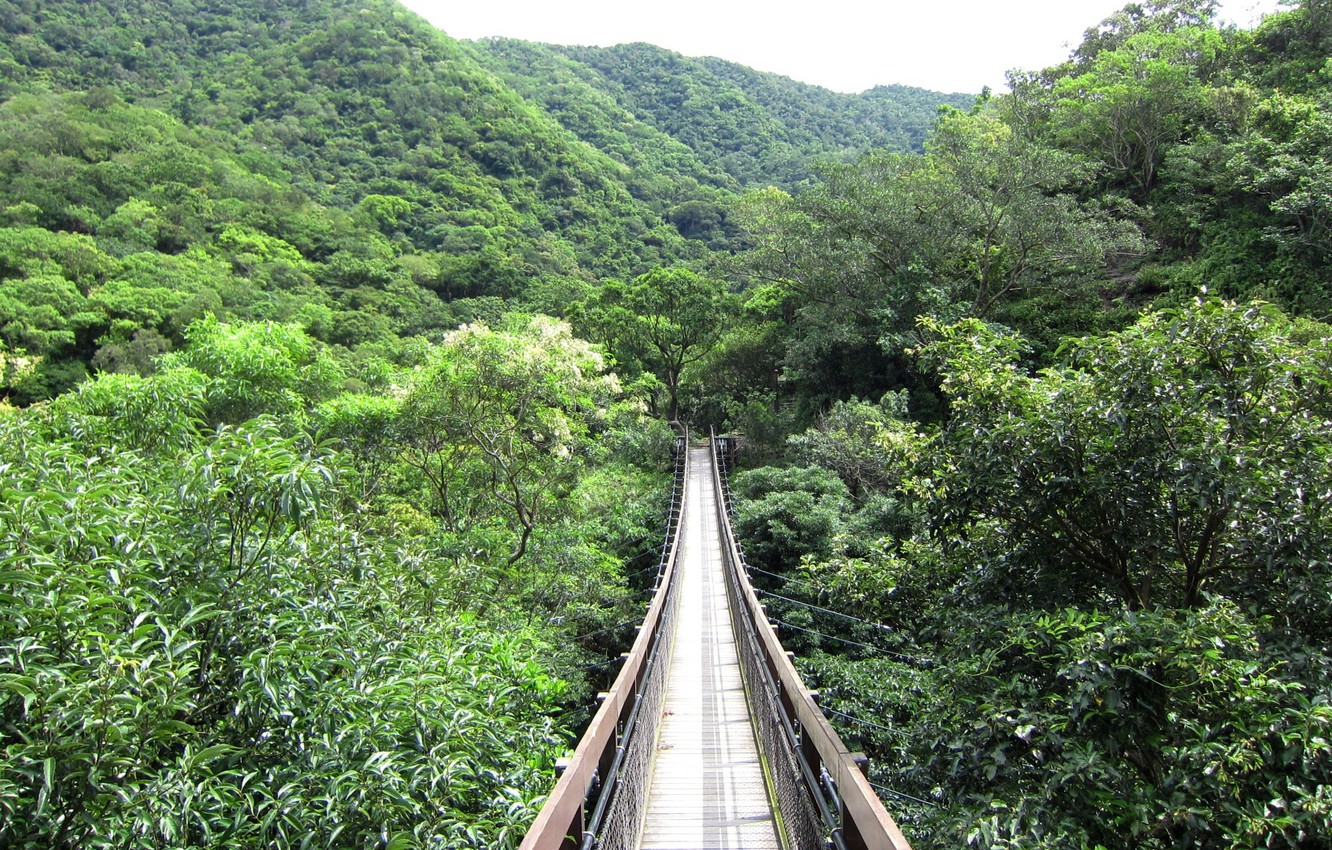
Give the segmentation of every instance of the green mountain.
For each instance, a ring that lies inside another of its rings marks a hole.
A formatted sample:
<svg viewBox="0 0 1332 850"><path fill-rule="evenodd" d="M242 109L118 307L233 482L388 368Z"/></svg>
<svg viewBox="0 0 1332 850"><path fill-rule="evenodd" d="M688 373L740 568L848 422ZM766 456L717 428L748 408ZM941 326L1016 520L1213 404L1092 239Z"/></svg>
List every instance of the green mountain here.
<svg viewBox="0 0 1332 850"><path fill-rule="evenodd" d="M393 195L410 202L404 233L413 248L462 254L493 244L515 259L509 272L625 272L663 260L661 246L644 237L657 223L650 209L634 203L616 163L575 138L480 67L471 51L391 2L276 3L244 2L200 9L188 2L10 4L3 21L10 46L9 91L37 85L77 90L106 84L131 101L161 109L189 125L215 128L266 153L290 171L292 185L320 203L351 209L369 194ZM679 239L664 255L689 254ZM559 234L552 242L537 233Z"/></svg>
<svg viewBox="0 0 1332 850"><path fill-rule="evenodd" d="M5 293L0 299L0 335L12 397L29 401L68 386L89 368L143 368L153 353L176 346L190 318L212 310L236 317L302 321L324 341L351 347L444 329L513 304L559 314L600 278L635 276L660 265L708 265L737 239L726 210L737 191L749 186L800 183L812 161L917 137L937 99L921 94L920 106L897 128L888 118L901 104L877 91L855 99L711 60L688 60L642 45L597 52L509 42L459 43L389 0L211 4L180 0L101 3L0 1L0 93L7 101L0 116L0 223L11 229L0 243ZM51 255L71 244L97 258L92 276ZM838 122L839 102L862 104ZM646 67L639 85L628 85L638 66ZM807 128L796 117L822 116Z"/></svg>
<svg viewBox="0 0 1332 850"><path fill-rule="evenodd" d="M902 86L878 87L857 95L842 94L715 58L691 58L647 44L627 44L607 48L542 45L507 39L489 39L476 45L506 81L542 104L581 138L590 139L579 114L564 111L571 86L589 87L610 96L631 121L638 121L686 145L705 164L722 169L747 189L773 184L792 189L810 182L812 164L824 159L851 161L873 149L884 148L900 152L919 151L940 105L968 108L975 100L973 95L939 93ZM568 79L551 86L548 69L560 68Z"/></svg>

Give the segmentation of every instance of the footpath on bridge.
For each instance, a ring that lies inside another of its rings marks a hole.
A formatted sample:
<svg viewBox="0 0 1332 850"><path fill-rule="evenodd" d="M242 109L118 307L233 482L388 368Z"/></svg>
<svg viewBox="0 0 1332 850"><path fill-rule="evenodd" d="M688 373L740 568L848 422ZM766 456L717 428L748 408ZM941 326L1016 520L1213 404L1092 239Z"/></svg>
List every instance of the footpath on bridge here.
<svg viewBox="0 0 1332 850"><path fill-rule="evenodd" d="M522 843L522 850L800 850L911 850L864 774L864 758L849 750L823 714L768 622L719 500L724 501L724 468L713 468L708 448L688 448L684 436L678 439L670 527L651 604L617 676ZM712 442L718 459L728 458L736 447L733 438L717 437Z"/></svg>
<svg viewBox="0 0 1332 850"><path fill-rule="evenodd" d="M644 850L781 850L739 665L726 587L716 506L717 497L707 448L692 448L677 580L681 596L666 687L662 719L647 792L647 811L640 847Z"/></svg>

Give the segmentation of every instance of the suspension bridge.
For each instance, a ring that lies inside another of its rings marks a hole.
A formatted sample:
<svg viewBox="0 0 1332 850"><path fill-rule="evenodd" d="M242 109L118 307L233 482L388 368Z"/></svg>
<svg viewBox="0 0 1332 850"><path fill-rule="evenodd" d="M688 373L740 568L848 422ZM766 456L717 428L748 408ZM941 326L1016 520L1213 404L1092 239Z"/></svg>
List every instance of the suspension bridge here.
<svg viewBox="0 0 1332 850"><path fill-rule="evenodd" d="M911 850L865 776L863 757L848 750L805 686L768 620L749 579L748 568L731 529L727 470L735 446L729 438L712 436L706 446L691 446L687 437L677 438L671 519L649 609L617 677L571 757L562 763L559 779L520 847L528 850Z"/></svg>

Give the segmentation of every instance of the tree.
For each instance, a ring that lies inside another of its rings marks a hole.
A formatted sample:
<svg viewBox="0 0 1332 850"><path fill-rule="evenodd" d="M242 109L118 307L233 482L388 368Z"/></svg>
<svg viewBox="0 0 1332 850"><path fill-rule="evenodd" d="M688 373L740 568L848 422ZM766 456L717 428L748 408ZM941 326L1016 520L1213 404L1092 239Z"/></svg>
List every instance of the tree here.
<svg viewBox="0 0 1332 850"><path fill-rule="evenodd" d="M734 477L733 485L737 499L736 534L745 541L746 552L769 570L784 572L797 569L803 556L828 551L835 536L845 528L844 515L848 513L851 504L850 493L844 483L831 471L812 466L783 468L765 467L741 472Z"/></svg>
<svg viewBox="0 0 1332 850"><path fill-rule="evenodd" d="M162 369L191 368L209 377L207 415L211 424L236 423L263 414L289 419L302 417L307 407L332 395L342 378L341 370L322 348L298 326L268 322L227 324L210 315L192 324L186 331L188 347L162 358Z"/></svg>
<svg viewBox="0 0 1332 850"><path fill-rule="evenodd" d="M1237 147L1227 169L1242 186L1266 202L1271 216L1267 235L1286 252L1307 258L1318 266L1323 266L1332 254L1328 239L1332 234L1332 121L1332 101L1325 96L1320 102L1276 93L1258 106L1257 114L1264 120Z"/></svg>
<svg viewBox="0 0 1332 850"><path fill-rule="evenodd" d="M874 717L898 716L907 724L900 768L888 782L934 795L941 805L921 813L946 845L979 848L1069 848L1116 847L1143 850L1177 848L1326 847L1325 828L1332 811L1325 789L1332 778L1326 734L1332 722L1325 683L1304 682L1265 647L1264 623L1226 599L1213 599L1190 611L1153 610L1130 613L1070 608L1043 611L974 605L947 626L951 632L937 670L923 675L897 664L868 668L880 677L865 687ZM822 699L831 701L828 686L819 682Z"/></svg>
<svg viewBox="0 0 1332 850"><path fill-rule="evenodd" d="M898 432L906 415L904 399L899 396L888 395L877 405L855 400L837 403L809 430L788 440L792 453L800 460L835 472L843 480L855 500L889 490L895 478L895 470L902 466L898 458L901 452Z"/></svg>
<svg viewBox="0 0 1332 850"><path fill-rule="evenodd" d="M1145 32L1172 32L1187 27L1206 27L1214 20L1218 5L1217 0L1150 0L1144 3L1130 3L1084 33L1083 41L1073 53L1074 62L1083 65L1093 62L1098 53L1119 49L1133 36Z"/></svg>
<svg viewBox="0 0 1332 850"><path fill-rule="evenodd" d="M735 304L723 283L680 268L659 268L638 277L630 285L614 280L607 282L583 311L586 321L622 361L636 361L662 381L667 393L666 416L671 421L679 420L681 376L686 368L704 358L720 340Z"/></svg>
<svg viewBox="0 0 1332 850"><path fill-rule="evenodd" d="M968 316L988 318L1024 298L1047 295L1075 303L1103 271L1110 253L1137 250L1139 242L1132 227L1113 221L1103 210L1078 201L1071 191L1089 176L1088 166L1069 155L1025 139L988 111L966 114L954 111L942 116L922 158L874 153L854 164L825 166L820 184L796 199L771 190L749 196L740 213L757 246L740 260L746 272L772 285L769 300L798 326L783 366L811 394L874 396L887 390L889 361L899 357L921 315L949 321Z"/></svg>
<svg viewBox="0 0 1332 850"><path fill-rule="evenodd" d="M1127 188L1136 200L1145 201L1158 179L1158 171L1168 147L1180 141L1206 113L1210 99L1205 81L1223 46L1222 34L1208 27L1188 27L1169 32L1150 30L1134 34L1113 49L1101 50L1089 59L1083 72L1061 78L1053 86L1055 136L1064 144L1104 163L1117 185Z"/></svg>
<svg viewBox="0 0 1332 850"><path fill-rule="evenodd" d="M1131 227L1115 222L1095 208L1078 202L1069 190L1092 175L1087 165L1062 152L1026 141L991 113L968 115L956 112L943 115L926 147L932 170L921 191L939 256L934 264L950 284L950 300L964 305L965 315L980 318L991 316L1002 302L1040 291L1051 291L1066 297L1103 266L1110 251L1138 251L1139 244Z"/></svg>
<svg viewBox="0 0 1332 850"><path fill-rule="evenodd" d="M194 848L218 846L357 848L390 845L513 847L543 793L564 738L549 717L566 686L551 675L553 649L537 629L483 623L436 604L418 580L433 558L418 536L361 534L336 494L342 478L338 460L261 418L211 431L197 427L200 376L181 369L149 378L106 376L44 408L14 413L0 421L0 492L0 505L0 846L69 849L101 845Z"/></svg>
<svg viewBox="0 0 1332 850"><path fill-rule="evenodd" d="M603 357L588 344L573 337L568 325L546 317L516 318L505 331L477 325L465 326L447 336L412 382L402 406L400 425L406 461L423 475L431 491L434 511L453 532L466 532L496 506L507 513L515 534L504 564L510 567L523 558L548 506L576 477L591 428L620 389L616 377L606 372ZM477 503L480 495L492 504Z"/></svg>
<svg viewBox="0 0 1332 850"><path fill-rule="evenodd" d="M50 232L36 227L0 228L0 278L4 283L0 296L0 338L13 348L24 348L34 355L53 356L68 355L106 322L106 318L88 299L89 292L116 269L117 263L98 249L92 239L84 235Z"/></svg>
<svg viewBox="0 0 1332 850"><path fill-rule="evenodd" d="M1325 557L1332 537L1326 494L1332 491L1332 347L1327 326L1288 318L1270 306L1209 302L1149 315L1121 333L1069 342L1054 367L1032 374L1022 367L1023 340L974 319L950 325L926 321L924 358L938 370L950 414L941 429L922 432L863 406L834 409L821 429L793 441L807 458L859 478L870 450L885 484L914 499L909 522L866 547L864 533L819 539L800 552L802 573L778 592L828 623L798 627L837 637L802 659L831 714L852 719L842 730L870 754L874 780L930 805L908 809L913 839L980 848L1322 847L1330 813L1328 669L1332 584ZM813 505L778 515L773 496L741 491L740 517L756 515L787 535L819 518ZM779 490L780 501L795 503L800 490L793 481Z"/></svg>
<svg viewBox="0 0 1332 850"><path fill-rule="evenodd" d="M1268 305L1237 306L1207 301L1191 309L1149 315L1124 332L1071 345L1068 365L1028 377L1017 368L1018 345L972 320L955 326L928 325L937 338L923 353L939 369L951 419L939 436L933 483L938 489L937 530L956 545L1000 548L1011 570L1028 571L1027 593L1039 591L1047 600L1089 603L1112 597L1129 610L1201 606L1210 592L1250 595L1303 622L1317 622L1288 604L1313 586L1326 588L1327 578L1315 568L1332 532L1321 494L1332 491L1332 385L1328 378L1332 352L1325 327L1291 321Z"/></svg>

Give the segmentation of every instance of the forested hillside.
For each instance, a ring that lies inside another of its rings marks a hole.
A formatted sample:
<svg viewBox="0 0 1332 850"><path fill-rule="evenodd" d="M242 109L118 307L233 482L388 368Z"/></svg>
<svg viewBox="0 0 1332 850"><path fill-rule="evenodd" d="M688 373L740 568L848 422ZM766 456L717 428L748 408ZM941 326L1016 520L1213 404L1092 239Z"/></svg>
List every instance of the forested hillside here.
<svg viewBox="0 0 1332 850"><path fill-rule="evenodd" d="M364 392L352 392L330 352L295 324L198 322L189 325L185 347L157 360L153 376L104 374L51 402L0 419L0 579L4 589L0 622L0 847L190 846L496 847L517 843L573 726L582 720L625 623L639 615L633 573L659 528L668 428L645 420L598 355L555 320L514 317L498 328L459 328L422 352L411 370L384 368Z"/></svg>
<svg viewBox="0 0 1332 850"><path fill-rule="evenodd" d="M1216 27L1209 0L1152 0L1094 25L1063 65L1015 73L1010 91L977 99L887 86L848 96L734 65L638 45L596 48L450 39L389 0L0 2L0 847L513 847L639 615L661 528L672 419L743 434L739 527L786 640L846 737L871 754L871 774L918 848L1327 848L1332 831L1332 576L1324 553L1332 536L1332 351L1332 4L1302 0L1250 31Z"/></svg>
<svg viewBox="0 0 1332 850"><path fill-rule="evenodd" d="M674 261L709 264L709 247L727 249L738 234L725 212L740 182L726 172L736 164L699 140L711 136L741 147L781 143L792 133L746 97L762 122L685 131L691 118L660 129L629 118L614 99L623 89L600 78L596 87L580 83L588 69L551 67L497 81L470 46L457 43L392 3L232 4L224 8L183 2L94 4L5 2L2 12L7 113L0 190L7 224L63 235L12 234L8 266L26 278L35 259L18 242L88 237L98 270L65 294L18 292L4 322L3 343L42 361L15 398L28 401L67 387L88 367L105 368L142 331L141 347L155 352L176 343L188 318L165 316L189 299L232 316L303 320L320 339L349 346L444 328L512 302L558 314L602 275L633 276ZM743 155L742 180L762 184L787 180L790 161ZM821 153L843 153L838 127L800 137L800 169ZM144 280L142 269L211 262L208 285L186 272L165 287ZM697 85L717 90L707 98L741 96L725 81L696 64ZM167 302L147 316L125 304L162 295ZM891 132L850 136L863 149ZM509 46L524 51L523 67L548 47ZM500 45L481 45L488 62L497 65ZM32 316L56 300L58 316ZM562 90L566 109L550 101Z"/></svg>
<svg viewBox="0 0 1332 850"><path fill-rule="evenodd" d="M851 160L880 147L898 152L919 151L940 106L970 107L974 95L942 94L900 86L882 86L858 95L841 94L714 58L691 58L644 43L605 48L540 45L505 39L487 39L476 46L520 91L528 91L580 137L587 131L563 117L562 110L569 99L567 84L551 87L549 73L531 74L532 67L564 68L566 74L614 100L630 121L640 121L690 148L706 166L720 167L745 189L776 185L791 190L809 182L814 164L823 159Z"/></svg>
<svg viewBox="0 0 1332 850"><path fill-rule="evenodd" d="M136 333L177 343L185 323L164 316L190 297L239 317L293 319L301 309L333 312L333 325L309 314L301 318L325 342L353 345L450 327L511 300L555 312L603 274L639 274L659 264L704 257L701 243L687 240L663 217L675 199L630 190L631 170L576 138L481 68L470 51L391 3L241 4L196 9L192 3L5 3L7 112L0 194L9 230L6 267L25 289L61 286L69 293L12 292L2 338L7 347L43 359L33 386L18 388L20 401L65 388L106 345L130 343ZM90 258L84 272L58 266L39 283L31 269L56 249L23 246L33 240L76 242ZM157 316L137 314L123 302L161 299L143 291L170 291ZM209 265L209 274L173 273L162 287L160 269ZM35 316L61 298L53 316Z"/></svg>
<svg viewBox="0 0 1332 850"><path fill-rule="evenodd" d="M1206 2L1136 4L1091 29L1065 65L1015 75L1012 91L971 112L941 116L919 158L876 152L850 165L825 165L810 191L753 193L738 210L755 244L742 258L754 322L726 336L711 357L747 369L747 381L697 374L699 402L744 424L757 468L736 475L740 523L771 616L849 741L870 753L871 775L916 846L999 848L1324 848L1332 846L1332 655L1332 574L1325 556L1332 525L1324 506L1332 485L1328 232L1331 6L1311 0L1249 32L1214 27Z"/></svg>
<svg viewBox="0 0 1332 850"><path fill-rule="evenodd" d="M221 9L185 3L7 4L6 26L13 36L14 80L48 81L58 89L83 89L110 84L122 98L163 110L185 123L225 131L255 155L265 152L288 169L293 187L320 203L350 209L368 194L389 194L409 202L403 232L413 249L472 254L450 243L477 239L467 228L480 227L492 235L500 256L522 270L517 251L541 273L569 273L581 263L603 272L657 259L618 257L619 251L650 251L639 233L618 233L648 213L633 204L613 163L563 132L553 120L508 90L478 65L470 50L391 3L233 4ZM595 235L615 237L594 247Z"/></svg>

